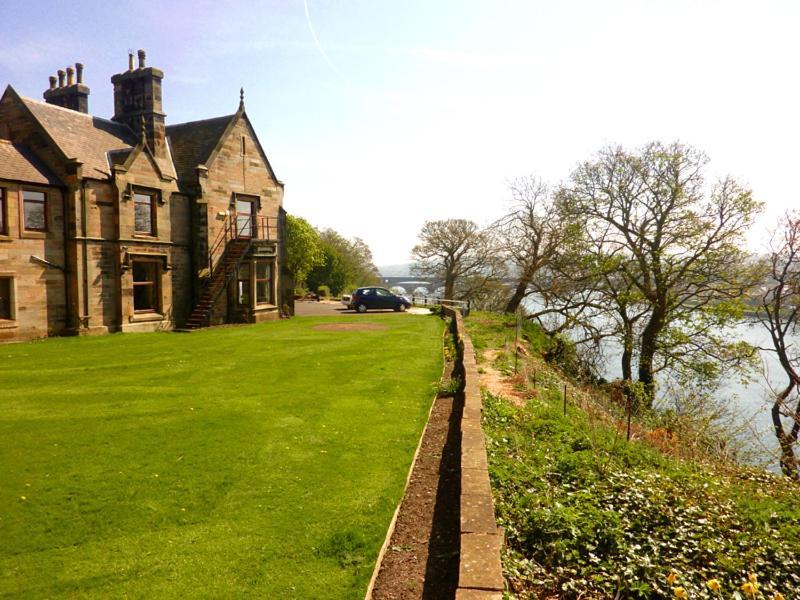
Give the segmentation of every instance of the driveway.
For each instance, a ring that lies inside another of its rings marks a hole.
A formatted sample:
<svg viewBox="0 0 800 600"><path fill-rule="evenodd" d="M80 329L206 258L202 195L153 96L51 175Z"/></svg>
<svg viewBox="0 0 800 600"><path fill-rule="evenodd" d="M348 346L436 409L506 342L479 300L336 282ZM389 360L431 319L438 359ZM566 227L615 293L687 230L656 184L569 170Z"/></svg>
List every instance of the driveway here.
<svg viewBox="0 0 800 600"><path fill-rule="evenodd" d="M308 316L361 316L361 314L344 306L341 302L329 301L295 301L295 316L299 317ZM406 312L409 314L428 314L431 312L427 309L413 307ZM377 314L394 313L395 311L389 309L385 310L370 310L365 314Z"/></svg>

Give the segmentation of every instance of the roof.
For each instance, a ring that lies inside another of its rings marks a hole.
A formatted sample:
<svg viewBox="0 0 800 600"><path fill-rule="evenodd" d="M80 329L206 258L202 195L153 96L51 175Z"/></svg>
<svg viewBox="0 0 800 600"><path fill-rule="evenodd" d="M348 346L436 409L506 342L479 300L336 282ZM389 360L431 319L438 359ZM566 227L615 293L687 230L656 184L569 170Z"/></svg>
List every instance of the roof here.
<svg viewBox="0 0 800 600"><path fill-rule="evenodd" d="M166 126L166 131L174 163L178 178L181 183L197 184L196 167L201 164L205 164L219 142L227 128L236 115L236 114L221 117Z"/></svg>
<svg viewBox="0 0 800 600"><path fill-rule="evenodd" d="M0 139L0 179L5 179L45 185L61 185L60 181L43 165L29 149L24 146Z"/></svg>
<svg viewBox="0 0 800 600"><path fill-rule="evenodd" d="M56 144L68 158L76 159L82 163L84 176L91 177L107 177L111 175L110 163L107 153L120 150L129 150L137 145L138 139L130 129L125 125L83 113L27 98L21 97L22 101ZM172 169L165 171L171 173Z"/></svg>

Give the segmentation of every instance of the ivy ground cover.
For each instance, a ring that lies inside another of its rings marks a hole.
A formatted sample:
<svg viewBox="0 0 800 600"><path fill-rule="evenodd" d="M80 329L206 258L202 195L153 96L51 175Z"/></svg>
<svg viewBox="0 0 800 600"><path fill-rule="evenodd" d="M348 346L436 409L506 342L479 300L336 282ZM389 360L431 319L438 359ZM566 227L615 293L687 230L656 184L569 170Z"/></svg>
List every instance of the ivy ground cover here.
<svg viewBox="0 0 800 600"><path fill-rule="evenodd" d="M190 335L165 333L48 340L0 347L0 597L178 597L361 598L406 476L442 368L441 323L436 317L388 314L356 319L385 326L366 330L318 329L320 323L354 322L354 318L305 318L260 325L203 330Z"/></svg>

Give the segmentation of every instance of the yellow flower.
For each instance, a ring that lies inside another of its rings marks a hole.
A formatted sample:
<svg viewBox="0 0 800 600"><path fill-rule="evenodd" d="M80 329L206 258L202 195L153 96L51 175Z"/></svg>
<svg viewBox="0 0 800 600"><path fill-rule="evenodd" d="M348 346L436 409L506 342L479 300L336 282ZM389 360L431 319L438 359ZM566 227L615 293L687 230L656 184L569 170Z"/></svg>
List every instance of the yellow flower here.
<svg viewBox="0 0 800 600"><path fill-rule="evenodd" d="M748 576L748 581L753 584L757 584L757 575L754 573L749 573Z"/></svg>
<svg viewBox="0 0 800 600"><path fill-rule="evenodd" d="M676 587L672 589L674 596L679 599L687 599L688 597L687 593L683 587Z"/></svg>
<svg viewBox="0 0 800 600"><path fill-rule="evenodd" d="M678 577L678 573L676 571L672 570L667 577L667 581L669 585L670 585L674 584Z"/></svg>
<svg viewBox="0 0 800 600"><path fill-rule="evenodd" d="M785 597L779 592L775 592L773 596L773 600L785 600Z"/></svg>
<svg viewBox="0 0 800 600"><path fill-rule="evenodd" d="M719 592L721 587L720 583L718 579L711 579L706 582L707 587L713 592Z"/></svg>
<svg viewBox="0 0 800 600"><path fill-rule="evenodd" d="M758 590L758 584L750 581L746 581L741 585L741 589L745 594L751 598L755 596Z"/></svg>

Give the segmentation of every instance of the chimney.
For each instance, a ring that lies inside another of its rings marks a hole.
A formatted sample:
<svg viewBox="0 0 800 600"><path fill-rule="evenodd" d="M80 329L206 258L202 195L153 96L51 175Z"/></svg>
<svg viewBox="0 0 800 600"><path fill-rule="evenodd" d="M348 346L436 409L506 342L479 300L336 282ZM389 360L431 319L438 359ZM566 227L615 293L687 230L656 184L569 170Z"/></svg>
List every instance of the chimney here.
<svg viewBox="0 0 800 600"><path fill-rule="evenodd" d="M83 82L83 67L82 63L76 63L75 68L69 67L65 70L58 70L58 77L49 76L49 88L44 92L43 97L47 103L59 106L83 113L88 114L88 98L90 90ZM74 76L77 71L77 82L74 81Z"/></svg>
<svg viewBox="0 0 800 600"><path fill-rule="evenodd" d="M144 50L138 50L138 68L133 70L133 53L129 53L128 70L112 76L111 81L114 87L114 121L126 124L135 133L142 131L150 149L156 157L166 157L167 152L166 145L165 115L162 110L162 87L163 71L153 67L146 67L146 54Z"/></svg>

